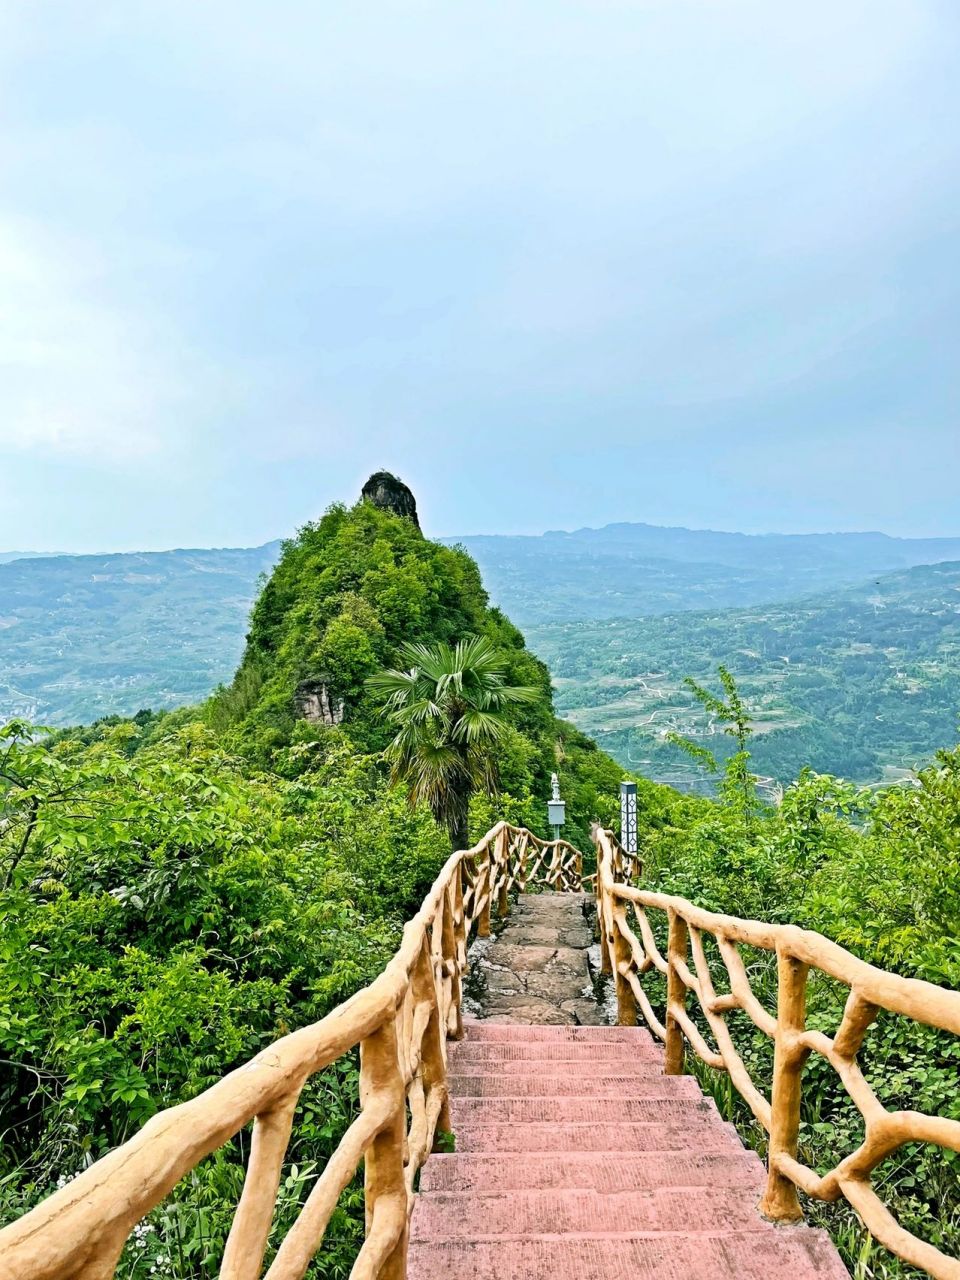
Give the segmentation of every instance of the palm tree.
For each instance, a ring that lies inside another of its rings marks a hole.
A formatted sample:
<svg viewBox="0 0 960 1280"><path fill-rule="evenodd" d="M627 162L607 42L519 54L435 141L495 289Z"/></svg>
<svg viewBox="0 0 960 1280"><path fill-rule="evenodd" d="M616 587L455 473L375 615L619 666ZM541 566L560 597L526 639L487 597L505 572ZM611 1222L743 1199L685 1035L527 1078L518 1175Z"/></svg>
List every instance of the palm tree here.
<svg viewBox="0 0 960 1280"><path fill-rule="evenodd" d="M504 713L508 705L535 700L540 692L533 687L513 687L506 685L504 658L489 639L474 636L465 638L453 646L444 642L432 644L404 643L399 652L400 661L408 665L406 670L388 669L368 679L368 686L383 698L389 719L398 729L386 753L392 764L391 783L406 785L411 803L426 802L438 822L448 828L454 850L468 847L467 823L470 794L479 786L492 793L498 784L494 749L503 738L506 727Z"/></svg>

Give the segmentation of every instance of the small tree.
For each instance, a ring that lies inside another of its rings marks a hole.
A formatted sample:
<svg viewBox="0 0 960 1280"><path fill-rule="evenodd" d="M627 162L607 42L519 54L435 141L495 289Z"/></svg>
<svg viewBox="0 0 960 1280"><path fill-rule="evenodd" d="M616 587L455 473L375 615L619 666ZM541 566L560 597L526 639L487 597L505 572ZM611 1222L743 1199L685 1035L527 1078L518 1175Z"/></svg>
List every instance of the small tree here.
<svg viewBox="0 0 960 1280"><path fill-rule="evenodd" d="M725 666L719 665L718 674L726 700L712 693L690 677L686 677L683 683L701 705L724 727L723 732L735 739L738 748L727 760L720 789L722 797L741 811L748 822L757 807L756 778L749 768L750 754L747 741L753 731L749 714L744 705L733 676ZM719 764L714 754L708 748L677 733L670 733L666 737L712 773L719 772Z"/></svg>
<svg viewBox="0 0 960 1280"><path fill-rule="evenodd" d="M405 643L398 652L402 662L410 664L405 670L388 669L368 679L369 688L384 699L386 710L397 731L387 753L392 765L392 783L407 786L410 803L426 802L436 820L447 827L454 850L467 847L469 801L474 788L495 792L498 774L494 752L506 731L505 711L510 704L534 701L539 695L537 688L506 685L505 660L490 640L482 637L467 637L453 646L442 642L430 645Z"/></svg>

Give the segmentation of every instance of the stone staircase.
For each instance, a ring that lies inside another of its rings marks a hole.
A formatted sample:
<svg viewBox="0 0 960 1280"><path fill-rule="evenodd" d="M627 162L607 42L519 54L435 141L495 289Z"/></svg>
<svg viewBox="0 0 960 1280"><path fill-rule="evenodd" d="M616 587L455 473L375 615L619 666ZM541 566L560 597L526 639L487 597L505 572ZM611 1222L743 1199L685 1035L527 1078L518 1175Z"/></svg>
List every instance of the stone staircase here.
<svg viewBox="0 0 960 1280"><path fill-rule="evenodd" d="M848 1275L826 1234L804 1227L775 1227L762 1219L756 1209L765 1171L690 1076L664 1076L661 1051L647 1031L635 1028L583 1025L583 992L589 984L585 949L579 946L584 970L578 975L570 944L581 942L583 902L568 894L525 898L523 929L536 940L528 957L516 953L517 943L499 941L487 950L483 963L502 974L496 947L508 947L509 973L524 975L522 992L500 983L491 1020L469 1020L464 1041L450 1047L451 1116L456 1140L456 1153L431 1155L423 1171L412 1221L408 1275L411 1280L608 1280L657 1276L669 1280L807 1280L808 1276L839 1280ZM510 1020L500 1005L505 997L515 1001L514 1015L528 1014L529 1021ZM557 929L552 961L549 929ZM538 987L538 971L549 979Z"/></svg>

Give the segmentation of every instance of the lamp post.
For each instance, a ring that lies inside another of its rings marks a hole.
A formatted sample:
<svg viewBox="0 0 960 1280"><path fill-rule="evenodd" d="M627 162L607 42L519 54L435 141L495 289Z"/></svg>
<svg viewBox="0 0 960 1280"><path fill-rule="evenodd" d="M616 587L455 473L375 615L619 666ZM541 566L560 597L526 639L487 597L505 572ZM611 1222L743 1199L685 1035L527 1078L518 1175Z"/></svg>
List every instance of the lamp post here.
<svg viewBox="0 0 960 1280"><path fill-rule="evenodd" d="M560 829L565 821L565 802L560 798L558 774L554 772L551 777L552 794L548 804L548 822L553 828L555 841L560 839Z"/></svg>
<svg viewBox="0 0 960 1280"><path fill-rule="evenodd" d="M636 854L638 850L637 811L637 786L635 782L622 781L620 787L621 833L621 846L628 853Z"/></svg>

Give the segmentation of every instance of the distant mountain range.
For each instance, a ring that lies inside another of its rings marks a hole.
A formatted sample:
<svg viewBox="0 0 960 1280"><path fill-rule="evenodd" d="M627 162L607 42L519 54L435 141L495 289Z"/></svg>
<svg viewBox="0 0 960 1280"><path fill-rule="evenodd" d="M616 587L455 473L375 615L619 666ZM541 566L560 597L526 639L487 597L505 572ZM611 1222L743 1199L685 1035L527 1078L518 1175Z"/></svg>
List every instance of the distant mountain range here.
<svg viewBox="0 0 960 1280"><path fill-rule="evenodd" d="M242 649L247 619L261 573L271 569L279 555L279 541L257 548L21 558L0 564L0 720L18 716L53 725L87 722L106 714L132 714L142 707L166 709L202 698L219 682L232 676Z"/></svg>
<svg viewBox="0 0 960 1280"><path fill-rule="evenodd" d="M665 528L643 524L620 524L530 537L492 535L442 539L463 545L476 558L493 600L527 632L532 648L557 665L563 705L585 726L602 734L608 746L624 758L640 749L628 731L658 708L628 697L614 725L611 692L622 669L570 671L573 651L593 648L608 661L608 640L637 674L664 661L666 643L693 674L705 676L714 662L728 660L736 668L752 618L726 613L730 610L780 604L850 586L869 594L877 577L913 566L960 559L960 539L899 539L880 534L748 535ZM255 548L64 556L0 553L0 719L18 715L53 725L83 722L111 713L130 715L142 707L162 709L197 700L235 670L260 574L270 569L279 555L279 541ZM929 595L921 574L918 599L897 609L896 626L906 627L910 611L937 613L952 596ZM691 654L682 615L696 613L688 628L710 641ZM932 724L919 722L909 750L913 751ZM791 694L789 716L804 718L798 695ZM941 673L952 668L953 657L945 651L936 658ZM835 624L838 615L825 606L821 630ZM901 756L885 747L877 758L893 765ZM631 630L630 621L647 618L643 627ZM605 630L579 626L601 621ZM920 704L904 702L909 716Z"/></svg>
<svg viewBox="0 0 960 1280"><path fill-rule="evenodd" d="M49 553L30 551L11 551L9 552L0 552L0 564L3 564L20 559L47 558L54 555L58 555L61 553Z"/></svg>
<svg viewBox="0 0 960 1280"><path fill-rule="evenodd" d="M786 600L838 586L857 584L873 576L912 566L960 559L960 538L916 539L895 538L879 533L844 533L797 535L753 535L662 527L636 523L532 536L479 535L455 539L476 558L492 596L521 628L549 620L647 616L681 611L737 607Z"/></svg>

